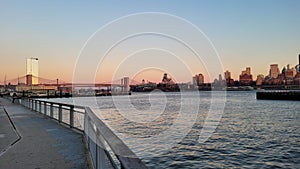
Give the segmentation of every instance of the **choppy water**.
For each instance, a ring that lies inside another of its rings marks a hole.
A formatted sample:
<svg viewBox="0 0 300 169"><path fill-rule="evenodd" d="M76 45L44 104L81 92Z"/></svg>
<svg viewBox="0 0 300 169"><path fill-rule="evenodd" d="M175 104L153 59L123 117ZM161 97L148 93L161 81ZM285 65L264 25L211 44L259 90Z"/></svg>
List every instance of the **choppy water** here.
<svg viewBox="0 0 300 169"><path fill-rule="evenodd" d="M191 93L159 93L144 94L134 94L130 96L117 96L114 100L110 97L86 98L76 98L74 103L92 107L94 111L98 113L99 117L108 124L141 159L151 168L278 168L300 168L300 102L296 101L278 101L256 100L255 96L255 92L227 92L224 112L219 124L215 131L207 141L203 143L198 142L199 136L211 104L211 92L201 92L200 97ZM70 103L73 100L67 99L52 99L53 101ZM196 99L199 110L195 112L193 108ZM186 104L182 105L182 98L190 98ZM115 102L122 106L122 109L116 109ZM180 116L180 112L184 112L184 116ZM126 103L127 98L130 102Z"/></svg>

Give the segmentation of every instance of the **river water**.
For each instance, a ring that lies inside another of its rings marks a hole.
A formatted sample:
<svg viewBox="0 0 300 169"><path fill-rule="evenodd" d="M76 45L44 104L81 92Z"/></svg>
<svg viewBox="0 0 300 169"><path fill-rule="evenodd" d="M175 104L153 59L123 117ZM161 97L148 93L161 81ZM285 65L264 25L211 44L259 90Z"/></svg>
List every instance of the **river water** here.
<svg viewBox="0 0 300 169"><path fill-rule="evenodd" d="M51 99L53 102L74 103L78 105L90 106L93 110L146 164L150 168L300 168L300 101L286 101L256 100L255 91L242 91L232 92L226 92L226 100L220 99L216 96L213 101L211 92L200 92L200 96L190 92L164 93L160 92L144 93L134 93L130 96L99 97L95 98L89 97L76 98L75 100L65 98ZM204 126L209 114L216 109L211 110L213 104L220 104L219 108L222 109L222 116L215 116L205 128L210 128L212 132L209 138L204 142L199 142Z"/></svg>

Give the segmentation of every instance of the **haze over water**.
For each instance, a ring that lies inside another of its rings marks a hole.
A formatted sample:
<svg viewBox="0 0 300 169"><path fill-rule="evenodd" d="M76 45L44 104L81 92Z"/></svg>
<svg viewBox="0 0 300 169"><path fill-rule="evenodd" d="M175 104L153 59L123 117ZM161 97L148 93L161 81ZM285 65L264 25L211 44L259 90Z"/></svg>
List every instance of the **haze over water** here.
<svg viewBox="0 0 300 169"><path fill-rule="evenodd" d="M256 100L254 91L248 92L227 92L227 98L223 116L217 128L211 137L204 143L199 143L198 140L210 103L211 92L201 92L200 97L199 110L196 122L192 128L182 140L171 148L166 150L160 147L168 146L168 142L163 142L159 143L154 146L150 144L136 141L136 138L146 138L154 136L169 129L176 118L178 118L178 111L180 111L180 93L135 93L129 97L136 109L148 111L150 106L149 98L154 99L161 99L161 97L166 96L167 100L165 111L151 122L142 124L126 119L120 114L116 110L111 97L97 97L95 103L92 98L78 98L82 105L91 106L93 109L101 118L147 165L150 168L274 168L278 167L283 168L300 168L300 126L299 122L300 118L299 110L300 106L297 101L274 101ZM71 103L72 99L51 99L53 101ZM182 95L187 95L192 98L197 96L189 92L183 92ZM123 98L128 96L117 96ZM174 135L174 139L178 136Z"/></svg>

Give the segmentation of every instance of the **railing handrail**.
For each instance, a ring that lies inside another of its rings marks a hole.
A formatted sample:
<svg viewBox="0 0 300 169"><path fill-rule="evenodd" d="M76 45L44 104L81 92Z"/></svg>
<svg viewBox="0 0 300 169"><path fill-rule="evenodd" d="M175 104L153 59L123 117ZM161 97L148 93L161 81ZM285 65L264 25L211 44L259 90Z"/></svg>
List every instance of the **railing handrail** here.
<svg viewBox="0 0 300 169"><path fill-rule="evenodd" d="M80 109L83 109L84 111L85 107L86 106L82 106L71 104L61 103L49 101L34 99L29 98L27 99L35 100L41 102L48 103L52 104L50 103L57 105L61 105L67 107L72 107Z"/></svg>
<svg viewBox="0 0 300 169"><path fill-rule="evenodd" d="M145 165L135 154L105 123L100 119L97 116L90 107L87 107L70 104L53 102L51 101L40 100L31 98L27 98L23 104L26 107L38 112L43 113L48 116L55 119L60 123L63 123L71 127L82 131L86 138L88 142L87 144L89 145L92 138L90 134L89 127L95 135L97 140L93 140L94 144L98 144L97 138L103 138L104 140L120 163L122 169L144 169L148 168ZM74 126L74 112L84 114L84 123L88 122L87 127L85 123L82 129ZM64 122L62 116L62 110L69 110L69 122ZM58 108L57 120L53 115L53 107ZM46 114L47 108L44 107L44 112L41 108L42 105L50 108L50 115ZM101 142L99 147L107 151L105 146ZM96 159L91 159L96 161L95 168L99 168L98 164L97 166L98 160L96 156ZM108 153L107 156L110 160L112 157L112 155ZM74 110L76 109L84 110L83 112ZM88 149L91 153L92 150L88 145ZM116 161L111 161L114 166ZM97 147L95 152L98 153Z"/></svg>
<svg viewBox="0 0 300 169"><path fill-rule="evenodd" d="M98 130L98 131L105 140L112 150L121 163L123 168L126 169L145 169L147 168L144 164L126 144L108 127L103 121L98 118L92 110L88 107L85 108L86 112L86 116L87 115L89 119L88 120L93 122Z"/></svg>

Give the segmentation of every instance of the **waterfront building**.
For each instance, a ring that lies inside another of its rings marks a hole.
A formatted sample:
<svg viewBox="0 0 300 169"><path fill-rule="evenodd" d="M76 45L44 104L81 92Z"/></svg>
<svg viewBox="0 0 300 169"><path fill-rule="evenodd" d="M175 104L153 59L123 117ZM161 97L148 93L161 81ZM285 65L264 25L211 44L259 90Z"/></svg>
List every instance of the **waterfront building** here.
<svg viewBox="0 0 300 169"><path fill-rule="evenodd" d="M295 68L294 67L286 70L284 75L287 86L288 85L294 84L294 77L295 77L297 73Z"/></svg>
<svg viewBox="0 0 300 169"><path fill-rule="evenodd" d="M194 86L198 86L204 83L204 75L200 73L200 74L197 75L197 73L194 77L193 75L193 84Z"/></svg>
<svg viewBox="0 0 300 169"><path fill-rule="evenodd" d="M26 60L26 84L29 85L35 85L39 83L38 78L38 58L31 57Z"/></svg>
<svg viewBox="0 0 300 169"><path fill-rule="evenodd" d="M298 66L300 66L300 53L298 56Z"/></svg>
<svg viewBox="0 0 300 169"><path fill-rule="evenodd" d="M222 76L223 75L219 74L219 81L220 81L224 80L222 78Z"/></svg>
<svg viewBox="0 0 300 169"><path fill-rule="evenodd" d="M280 73L278 66L278 64L272 64L271 63L270 68L269 74L270 78L275 78L276 79Z"/></svg>
<svg viewBox="0 0 300 169"><path fill-rule="evenodd" d="M224 74L227 86L231 86L234 85L234 81L231 77L231 71L230 73L227 69L226 72Z"/></svg>
<svg viewBox="0 0 300 169"><path fill-rule="evenodd" d="M285 77L290 79L294 78L294 77L296 74L297 73L295 68L293 66L292 68L288 67L288 68L284 73Z"/></svg>
<svg viewBox="0 0 300 169"><path fill-rule="evenodd" d="M295 70L296 68L297 73L299 73L300 71L300 65L296 65Z"/></svg>
<svg viewBox="0 0 300 169"><path fill-rule="evenodd" d="M294 84L296 85L300 85L300 72L297 72L297 73L294 78Z"/></svg>
<svg viewBox="0 0 300 169"><path fill-rule="evenodd" d="M227 69L226 72L224 74L226 80L231 78L231 71L230 73Z"/></svg>
<svg viewBox="0 0 300 169"><path fill-rule="evenodd" d="M258 76L257 74L256 84L257 86L261 86L263 84L264 80L264 75L260 74Z"/></svg>
<svg viewBox="0 0 300 169"><path fill-rule="evenodd" d="M167 83L165 84L171 83L172 79L170 77L169 79L167 73L164 73L162 81L162 83Z"/></svg>
<svg viewBox="0 0 300 169"><path fill-rule="evenodd" d="M285 65L282 70L281 74L285 74L286 70L286 69Z"/></svg>
<svg viewBox="0 0 300 169"><path fill-rule="evenodd" d="M177 83L176 83L171 79L173 78L168 78L168 77L167 73L164 73L163 78L161 83L157 84L157 87L156 88L162 91L168 92L169 91L180 91L180 89Z"/></svg>
<svg viewBox="0 0 300 169"><path fill-rule="evenodd" d="M42 92L42 91L46 93L46 92L50 90L51 91L56 91L58 90L58 86L56 85L29 85L31 86L27 85L18 85L16 86L16 90L17 92L30 91L37 91Z"/></svg>
<svg viewBox="0 0 300 169"><path fill-rule="evenodd" d="M251 68L249 67L247 67L246 70L244 70L242 71L240 76L239 77L239 84L242 85L249 85L251 84L253 80L251 72Z"/></svg>

